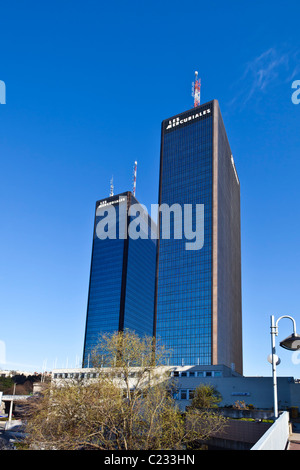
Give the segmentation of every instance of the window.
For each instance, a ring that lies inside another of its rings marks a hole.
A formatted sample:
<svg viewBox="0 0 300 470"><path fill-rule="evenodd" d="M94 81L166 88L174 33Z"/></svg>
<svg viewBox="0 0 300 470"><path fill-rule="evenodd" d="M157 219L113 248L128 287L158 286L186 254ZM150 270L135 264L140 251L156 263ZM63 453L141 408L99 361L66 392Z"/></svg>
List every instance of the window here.
<svg viewBox="0 0 300 470"><path fill-rule="evenodd" d="M157 302L157 333L166 347L174 352L170 365L196 364L209 366L211 362L211 276L212 254L212 165L213 124L212 115L208 117L168 131L164 133L162 138L163 154L162 172L160 181L161 191L161 204L165 203L170 206L177 203L186 204L205 204L204 215L205 243L202 249L197 251L186 250L185 239L179 240L174 240L174 228L172 222L170 229L170 239L161 239L159 247L159 272ZM176 331L181 334L172 334Z"/></svg>
<svg viewBox="0 0 300 470"><path fill-rule="evenodd" d="M189 372L189 377L195 377L195 372Z"/></svg>
<svg viewBox="0 0 300 470"><path fill-rule="evenodd" d="M181 390L180 392L180 396L181 400L186 400L187 398L187 390Z"/></svg>

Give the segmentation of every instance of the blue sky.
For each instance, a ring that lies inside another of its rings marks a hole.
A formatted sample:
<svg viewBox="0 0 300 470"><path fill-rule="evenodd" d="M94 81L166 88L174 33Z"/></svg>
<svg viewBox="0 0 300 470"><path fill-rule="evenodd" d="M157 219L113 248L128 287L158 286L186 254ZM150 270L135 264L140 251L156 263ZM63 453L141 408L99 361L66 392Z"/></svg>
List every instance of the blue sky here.
<svg viewBox="0 0 300 470"><path fill-rule="evenodd" d="M270 316L292 315L300 325L299 286L299 193L300 107L292 103L292 82L300 77L299 2L259 1L142 1L74 1L15 1L1 4L0 35L1 52L0 79L6 83L6 105L0 105L1 205L0 260L0 340L5 352L0 368L31 370L74 365L82 355L92 240L94 201L109 195L110 178L113 174L116 193L132 189L132 165L138 160L137 199L148 206L157 202L160 140L160 124L162 120L192 107L191 86L196 69L202 80L201 103L218 98L241 184L244 374L249 375L272 375L266 358L270 351ZM300 377L300 364L293 363L291 353L277 349L281 359L278 374ZM279 340L291 334L291 322L283 319L279 324Z"/></svg>

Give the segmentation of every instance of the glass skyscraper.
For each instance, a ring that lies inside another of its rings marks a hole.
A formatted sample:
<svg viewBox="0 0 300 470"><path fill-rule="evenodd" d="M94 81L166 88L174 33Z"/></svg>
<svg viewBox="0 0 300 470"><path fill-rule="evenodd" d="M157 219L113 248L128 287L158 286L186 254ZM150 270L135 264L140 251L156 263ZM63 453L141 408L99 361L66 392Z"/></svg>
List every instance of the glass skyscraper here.
<svg viewBox="0 0 300 470"><path fill-rule="evenodd" d="M100 333L111 333L128 329L142 336L146 335L153 336L153 319L154 289L156 250L156 240L151 238L151 220L147 213L143 212L145 223L139 228L146 233L135 238L128 236L129 224L136 218L128 212L129 208L135 204L139 204L130 191L96 202L94 229L86 324L83 359L83 367L91 366L90 359L92 350L96 347ZM114 208L115 219L108 219L109 211ZM108 231L106 235L103 229L106 221L110 221L104 229Z"/></svg>
<svg viewBox="0 0 300 470"><path fill-rule="evenodd" d="M204 243L200 250L186 250L186 239L173 239L163 239L161 231L161 218L159 222L160 235L157 246L157 256L154 325L154 334L172 353L171 365L210 365L225 364L242 374L241 261L240 218L240 185L219 107L218 101L214 100L162 122L159 194L159 204L180 204L184 213L184 204L191 204L194 210L197 204L204 205Z"/></svg>

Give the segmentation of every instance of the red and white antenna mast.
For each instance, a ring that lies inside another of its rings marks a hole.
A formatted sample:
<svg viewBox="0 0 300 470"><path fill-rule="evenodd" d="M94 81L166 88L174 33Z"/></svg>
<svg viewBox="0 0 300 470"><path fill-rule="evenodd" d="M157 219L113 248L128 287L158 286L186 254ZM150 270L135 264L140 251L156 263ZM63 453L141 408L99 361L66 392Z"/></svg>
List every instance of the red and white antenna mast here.
<svg viewBox="0 0 300 470"><path fill-rule="evenodd" d="M198 71L195 71L195 82L193 82L192 95L194 98L194 107L196 107L200 105L201 84L201 79L198 78Z"/></svg>
<svg viewBox="0 0 300 470"><path fill-rule="evenodd" d="M133 172L133 195L135 198L136 190L136 184L137 168L137 161L135 161Z"/></svg>

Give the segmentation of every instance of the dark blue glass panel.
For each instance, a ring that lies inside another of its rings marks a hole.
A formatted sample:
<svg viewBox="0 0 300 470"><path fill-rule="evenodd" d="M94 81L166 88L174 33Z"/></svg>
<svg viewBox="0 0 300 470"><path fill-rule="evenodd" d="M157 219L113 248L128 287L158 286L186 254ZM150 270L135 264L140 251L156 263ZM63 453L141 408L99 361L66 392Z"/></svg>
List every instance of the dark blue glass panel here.
<svg viewBox="0 0 300 470"><path fill-rule="evenodd" d="M86 329L84 352L84 366L88 366L89 356L97 344L100 333L117 331L119 326L120 301L121 297L122 274L124 245L124 240L107 238L103 240L99 239L95 232L93 244L90 281ZM118 234L119 224L118 218L119 208L116 205L116 229ZM96 215L96 221L95 228L102 218Z"/></svg>
<svg viewBox="0 0 300 470"><path fill-rule="evenodd" d="M128 218L124 209L127 205L127 200L123 203L114 205L116 213L116 239L107 238L103 239L98 238L96 229L94 236L92 255L89 292L83 365L86 367L91 364L92 351L98 343L99 336L103 333L113 333L121 329L128 329L134 331L141 336L147 335L152 337L153 333L154 299L156 258L156 245L155 240L151 239L150 230L151 225L148 216L147 238L127 239L119 239L119 226L123 234L133 218ZM104 213L101 217L96 216L95 229L98 223L108 214ZM137 203L136 199L132 199L132 203Z"/></svg>
<svg viewBox="0 0 300 470"><path fill-rule="evenodd" d="M157 305L157 335L165 346L172 351L172 358L170 364L177 365L186 364L211 364L211 327L212 231L212 116L173 131L164 135L161 183L161 204L165 203L169 205L180 204L183 212L185 204L192 204L194 208L198 204L204 204L204 245L202 249L197 251L186 251L186 240L173 240L171 235L170 240L160 239L158 288Z"/></svg>
<svg viewBox="0 0 300 470"><path fill-rule="evenodd" d="M129 238L126 293L124 327L134 331L141 336L153 336L153 331L154 298L155 278L156 244L150 239L139 239L134 240Z"/></svg>

